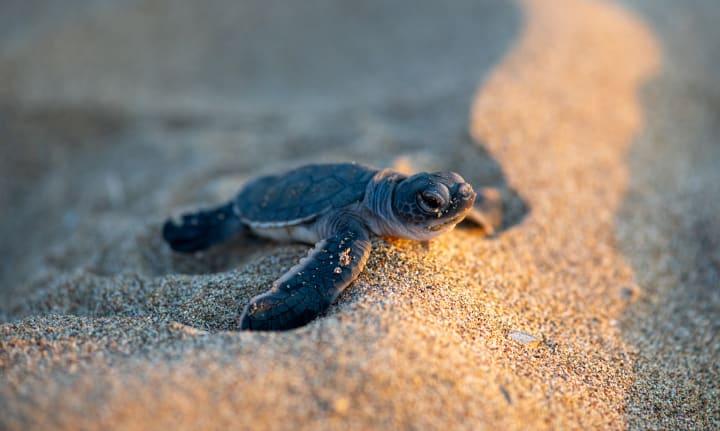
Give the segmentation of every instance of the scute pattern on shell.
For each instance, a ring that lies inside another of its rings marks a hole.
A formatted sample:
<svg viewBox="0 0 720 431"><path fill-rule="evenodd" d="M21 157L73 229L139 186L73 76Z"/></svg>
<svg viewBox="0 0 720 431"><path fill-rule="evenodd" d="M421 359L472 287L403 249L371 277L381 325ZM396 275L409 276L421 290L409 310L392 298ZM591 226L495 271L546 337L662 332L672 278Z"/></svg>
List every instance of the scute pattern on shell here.
<svg viewBox="0 0 720 431"><path fill-rule="evenodd" d="M368 183L377 170L356 163L339 163L335 164L319 164L307 165L281 174L260 177L247 184L239 193L235 201L238 214L245 223L258 226L263 225L285 226L302 223L333 209L337 209L362 200Z"/></svg>

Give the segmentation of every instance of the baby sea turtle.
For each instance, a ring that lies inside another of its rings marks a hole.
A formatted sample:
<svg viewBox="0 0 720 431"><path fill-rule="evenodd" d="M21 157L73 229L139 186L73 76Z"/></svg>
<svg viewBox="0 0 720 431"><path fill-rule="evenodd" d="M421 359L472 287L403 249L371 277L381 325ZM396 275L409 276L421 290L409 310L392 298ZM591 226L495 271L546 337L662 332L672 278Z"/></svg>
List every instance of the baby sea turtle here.
<svg viewBox="0 0 720 431"><path fill-rule="evenodd" d="M371 235L398 237L426 241L450 230L467 216L484 225L483 214L472 210L476 197L473 187L455 172L419 173L411 176L389 169L380 170L354 163L306 165L282 174L259 177L246 184L232 201L216 208L183 215L179 225L170 219L163 225L163 236L173 250L186 253L202 250L244 232L279 241L296 241L316 245L305 258L275 282L269 291L252 299L240 316L240 328L255 330L286 330L304 325L322 313L361 272L371 251Z"/></svg>

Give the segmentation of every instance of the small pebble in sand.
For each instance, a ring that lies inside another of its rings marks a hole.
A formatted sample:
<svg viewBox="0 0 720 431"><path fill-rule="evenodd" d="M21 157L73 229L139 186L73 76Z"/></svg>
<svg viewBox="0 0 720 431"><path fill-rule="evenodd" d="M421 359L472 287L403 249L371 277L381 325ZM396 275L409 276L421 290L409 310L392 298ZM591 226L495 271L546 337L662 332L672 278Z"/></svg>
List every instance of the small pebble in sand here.
<svg viewBox="0 0 720 431"><path fill-rule="evenodd" d="M533 349L539 347L541 343L541 340L533 335L526 332L517 330L509 331L508 337L515 341Z"/></svg>
<svg viewBox="0 0 720 431"><path fill-rule="evenodd" d="M350 403L349 399L345 397L341 397L341 398L336 399L333 404L333 407L336 413L340 414L344 414L345 413L349 410L350 404Z"/></svg>
<svg viewBox="0 0 720 431"><path fill-rule="evenodd" d="M512 404L512 399L507 389L502 385L501 386L500 384L499 389L502 395L508 404Z"/></svg>
<svg viewBox="0 0 720 431"><path fill-rule="evenodd" d="M621 288L620 293L622 299L628 300L632 298L634 293L632 288L628 287L625 287Z"/></svg>
<svg viewBox="0 0 720 431"><path fill-rule="evenodd" d="M202 335L206 335L209 333L201 329L196 328L181 323L179 322L173 321L168 324L168 328L172 331L176 331L188 335L195 336Z"/></svg>

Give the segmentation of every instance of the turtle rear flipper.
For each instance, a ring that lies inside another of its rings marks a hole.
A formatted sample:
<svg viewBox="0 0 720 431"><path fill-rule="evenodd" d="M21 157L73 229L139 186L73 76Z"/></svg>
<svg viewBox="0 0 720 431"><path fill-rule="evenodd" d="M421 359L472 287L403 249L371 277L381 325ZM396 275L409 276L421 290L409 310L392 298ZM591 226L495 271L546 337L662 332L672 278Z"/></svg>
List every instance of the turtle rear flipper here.
<svg viewBox="0 0 720 431"><path fill-rule="evenodd" d="M334 235L318 243L311 252L286 274L275 282L271 290L252 299L245 308L240 318L240 330L287 330L305 325L327 309L337 297L361 272L371 251L371 245L368 232L364 225L354 220L348 220L340 223Z"/></svg>
<svg viewBox="0 0 720 431"><path fill-rule="evenodd" d="M163 238L175 252L190 253L207 249L211 246L226 240L233 236L243 229L244 225L240 220L234 210L234 203L232 202L216 208L183 215L178 225L171 218L165 222L162 230Z"/></svg>

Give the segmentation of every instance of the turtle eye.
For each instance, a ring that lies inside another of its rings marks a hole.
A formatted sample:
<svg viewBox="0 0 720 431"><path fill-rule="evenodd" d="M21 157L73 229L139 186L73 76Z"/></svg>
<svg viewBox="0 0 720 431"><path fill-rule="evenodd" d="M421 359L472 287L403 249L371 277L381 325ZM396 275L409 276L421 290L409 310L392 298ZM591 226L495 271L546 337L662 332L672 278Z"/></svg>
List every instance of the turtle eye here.
<svg viewBox="0 0 720 431"><path fill-rule="evenodd" d="M433 213L438 212L444 205L444 200L442 196L435 192L430 190L426 190L419 194L419 204L425 211Z"/></svg>

